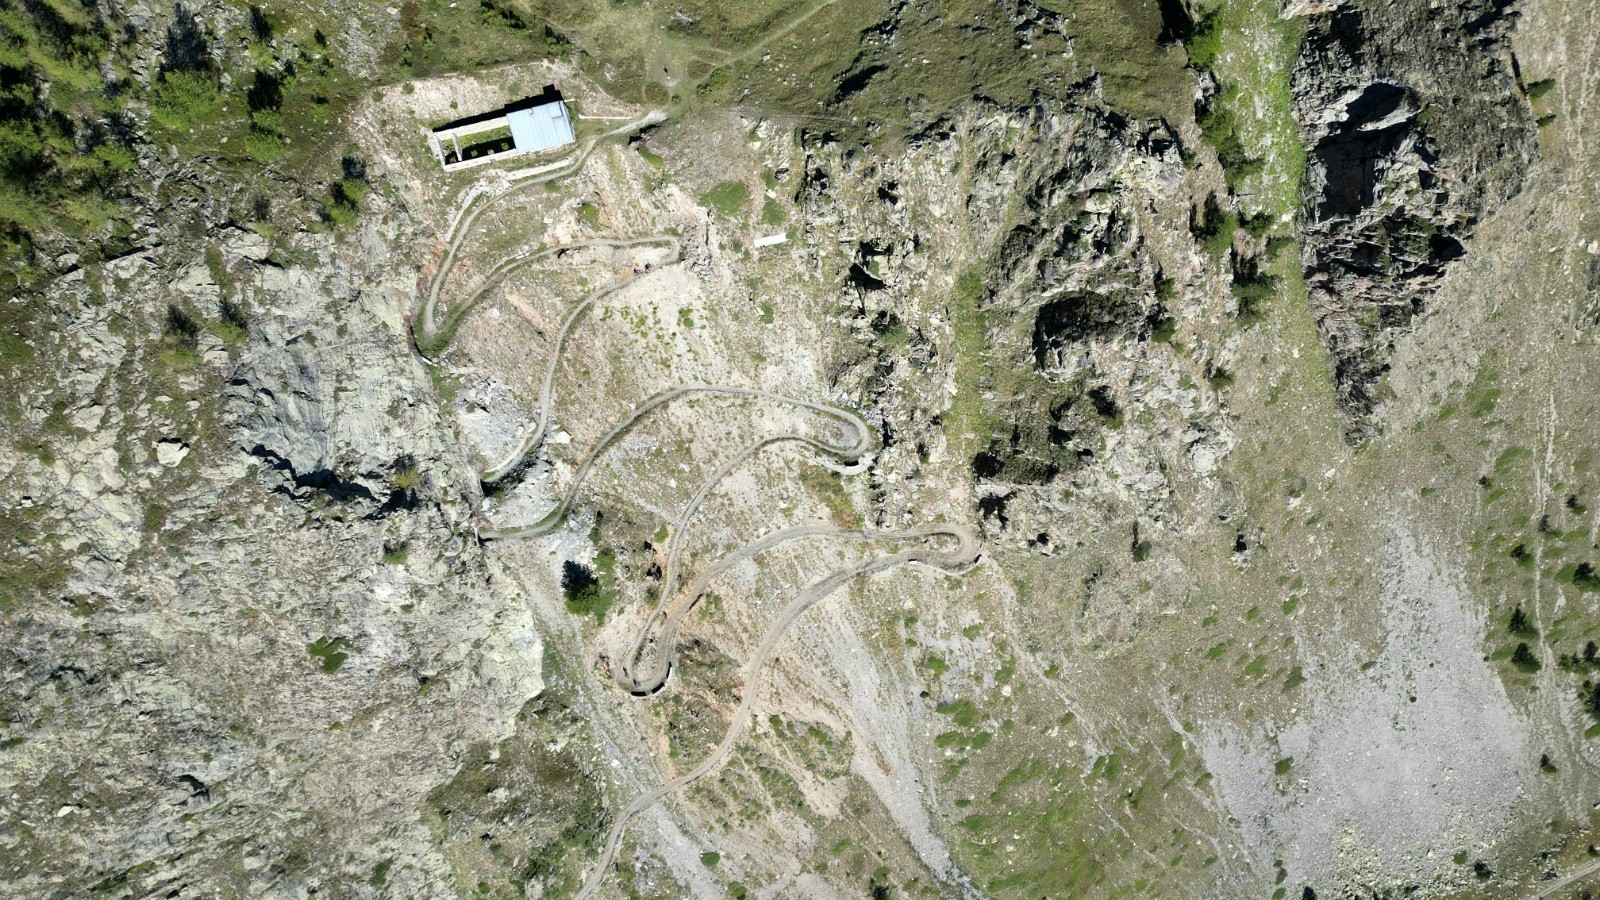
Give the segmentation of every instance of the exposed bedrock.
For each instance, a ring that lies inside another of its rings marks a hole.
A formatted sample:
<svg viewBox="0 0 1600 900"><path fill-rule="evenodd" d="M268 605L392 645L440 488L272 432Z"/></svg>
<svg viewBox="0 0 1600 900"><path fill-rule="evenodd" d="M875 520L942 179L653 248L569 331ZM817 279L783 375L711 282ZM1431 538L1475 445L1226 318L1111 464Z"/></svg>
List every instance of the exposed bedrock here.
<svg viewBox="0 0 1600 900"><path fill-rule="evenodd" d="M1333 360L1340 399L1348 415L1347 434L1354 442L1371 437L1394 342L1426 308L1449 264L1464 255L1464 245L1480 219L1517 193L1538 151L1535 124L1520 87L1507 36L1515 17L1503 0L1463 0L1451 3L1393 0L1383 3L1347 4L1307 16L1305 39L1293 75L1296 114L1308 152L1304 188L1305 238L1303 256L1311 302Z"/></svg>

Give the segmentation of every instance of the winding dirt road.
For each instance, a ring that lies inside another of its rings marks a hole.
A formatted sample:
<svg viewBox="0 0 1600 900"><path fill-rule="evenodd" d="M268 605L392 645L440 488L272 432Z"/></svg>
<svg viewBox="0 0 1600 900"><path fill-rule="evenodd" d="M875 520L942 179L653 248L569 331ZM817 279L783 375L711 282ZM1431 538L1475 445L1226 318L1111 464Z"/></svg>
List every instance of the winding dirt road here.
<svg viewBox="0 0 1600 900"><path fill-rule="evenodd" d="M703 483L673 523L665 574L656 604L619 669L618 684L633 695L649 695L664 686L676 662L677 633L681 623L720 575L770 549L795 540L814 538L873 544L915 542L915 546L839 569L810 584L782 608L744 667L744 692L739 706L721 742L691 771L636 798L617 815L600 856L578 896L585 899L598 891L611 869L625 828L638 814L723 765L747 724L766 668L789 631L806 610L855 578L913 563L954 571L972 566L979 557L980 545L972 530L958 524L940 524L900 531L849 530L826 524L806 524L778 530L736 548L698 574L672 601L686 533L703 503L727 476L769 446L786 442L800 443L834 462L828 467L845 474L863 470L877 441L862 416L841 407L753 388L714 384L687 384L659 392L638 405L589 448L554 508L538 521L524 526L480 529L481 540L527 539L547 534L562 524L599 458L646 416L681 397L706 394L778 403L819 414L838 429L831 436L786 432L755 440L720 465ZM469 296L440 318L436 309L459 250L480 215L502 197L577 173L602 140L633 132L666 119L658 110L588 141L571 163L520 183L499 194L470 202L452 229L448 249L415 318L417 347L428 355L446 347L462 321L510 273L561 253L587 247L671 246L674 254L668 265L682 260L682 242L668 234L626 239L594 239L509 257L493 267ZM504 458L485 469L479 479L490 484L521 470L542 445L551 423L558 365L571 332L595 304L647 275L636 275L585 296L565 317L550 353L532 427ZM808 16L833 1L823 0L804 15Z"/></svg>
<svg viewBox="0 0 1600 900"><path fill-rule="evenodd" d="M956 546L943 551L922 546L877 558L830 574L810 585L783 608L744 667L744 694L723 739L700 764L691 771L635 799L619 813L611 829L597 865L577 897L584 900L598 891L613 863L623 832L632 818L669 795L710 774L727 759L749 720L765 669L790 628L807 609L856 577L914 562L951 570L965 569L978 560L980 545L971 531L960 525L940 525L898 532L843 531L824 526L800 526L800 529L823 528L823 532L870 541L921 540L941 536L955 539ZM724 563L736 555L745 558L796 536L793 529L777 533L735 551Z"/></svg>

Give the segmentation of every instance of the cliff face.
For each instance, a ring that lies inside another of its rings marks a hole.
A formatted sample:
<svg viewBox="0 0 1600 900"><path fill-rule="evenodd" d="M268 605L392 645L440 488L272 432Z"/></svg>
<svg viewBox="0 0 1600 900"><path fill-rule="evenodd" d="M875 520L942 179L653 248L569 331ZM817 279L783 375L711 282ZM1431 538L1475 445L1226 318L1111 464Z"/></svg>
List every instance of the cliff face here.
<svg viewBox="0 0 1600 900"><path fill-rule="evenodd" d="M1463 255L1463 246L1481 219L1517 193L1537 154L1537 136L1507 39L1515 14L1500 0L1447 3L1395 0L1383 3L1347 3L1307 15L1301 54L1292 74L1296 110L1308 156L1304 184L1304 261L1308 286L1323 337L1334 360L1340 400L1350 417L1350 437L1361 440L1375 433L1371 414L1384 400L1381 386L1396 340L1426 308L1448 266Z"/></svg>

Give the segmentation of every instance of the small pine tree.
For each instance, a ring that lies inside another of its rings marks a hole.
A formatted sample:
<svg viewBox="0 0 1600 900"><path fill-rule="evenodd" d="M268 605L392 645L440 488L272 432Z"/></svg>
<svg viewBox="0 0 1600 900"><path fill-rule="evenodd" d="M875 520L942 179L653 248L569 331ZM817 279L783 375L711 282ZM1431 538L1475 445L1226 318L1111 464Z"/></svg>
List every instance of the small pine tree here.
<svg viewBox="0 0 1600 900"><path fill-rule="evenodd" d="M1519 670L1530 674L1538 671L1542 668L1541 664L1532 652L1528 644L1524 642L1517 645L1510 660Z"/></svg>
<svg viewBox="0 0 1600 900"><path fill-rule="evenodd" d="M1580 691L1580 699L1593 718L1600 722L1600 683L1586 681Z"/></svg>
<svg viewBox="0 0 1600 900"><path fill-rule="evenodd" d="M1528 635L1533 632L1525 612L1519 604L1514 610L1510 617L1509 624L1509 629L1513 634L1522 635Z"/></svg>
<svg viewBox="0 0 1600 900"><path fill-rule="evenodd" d="M1591 640L1586 643L1583 653L1583 658L1584 662L1592 665L1600 662L1600 650L1595 641Z"/></svg>

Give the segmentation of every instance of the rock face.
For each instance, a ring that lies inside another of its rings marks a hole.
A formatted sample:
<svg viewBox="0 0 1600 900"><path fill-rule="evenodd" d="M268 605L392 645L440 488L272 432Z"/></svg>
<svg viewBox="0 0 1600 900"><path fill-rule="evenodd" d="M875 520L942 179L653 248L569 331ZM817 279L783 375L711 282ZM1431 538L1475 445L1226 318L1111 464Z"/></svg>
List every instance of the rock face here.
<svg viewBox="0 0 1600 900"><path fill-rule="evenodd" d="M496 578L465 522L475 481L463 454L441 428L437 394L407 344L400 318L411 295L375 225L354 240L303 232L279 238L274 257L256 233L214 224L203 248L178 240L57 281L33 301L42 324L21 374L12 427L0 438L0 522L13 529L0 579L6 638L0 657L0 880L7 896L95 893L105 896L177 895L196 888L262 896L306 896L329 884L364 883L378 874L401 893L438 897L453 890L455 852L437 842L418 810L457 802L448 786L465 756L547 743L549 730L517 714L543 691L543 640L511 588ZM508 782L529 766L574 770L570 753L541 749L506 766Z"/></svg>
<svg viewBox="0 0 1600 900"><path fill-rule="evenodd" d="M1131 380L1099 348L1115 348L1113 355L1138 354L1138 347L1168 315L1158 295L1165 276L1146 238L1137 207L1139 191L1120 175L1142 166L1156 173L1178 171L1176 141L1159 126L1134 126L1117 116L1089 112L1084 113L1056 147L1002 175L1016 178L1015 223L1003 236L987 279L992 289L982 304L985 313L1009 339L1003 342L1014 358L996 361L998 368L1031 368L1049 387L1014 398L1006 421L972 463L978 478L1021 483L1046 483L1094 458L1102 443L1103 432L1130 398ZM1000 190L980 182L974 193ZM1041 144L1050 147L1052 134L1040 134Z"/></svg>
<svg viewBox="0 0 1600 900"><path fill-rule="evenodd" d="M1305 39L1293 75L1296 114L1308 152L1304 189L1306 226L1303 256L1310 297L1335 366L1340 400L1350 417L1347 433L1354 440L1368 438L1394 341L1426 307L1448 265L1463 254L1463 243L1482 216L1515 195L1538 151L1535 124L1518 84L1507 36L1514 15L1501 0L1464 0L1454 3L1397 0L1382 4L1349 4L1307 16Z"/></svg>

